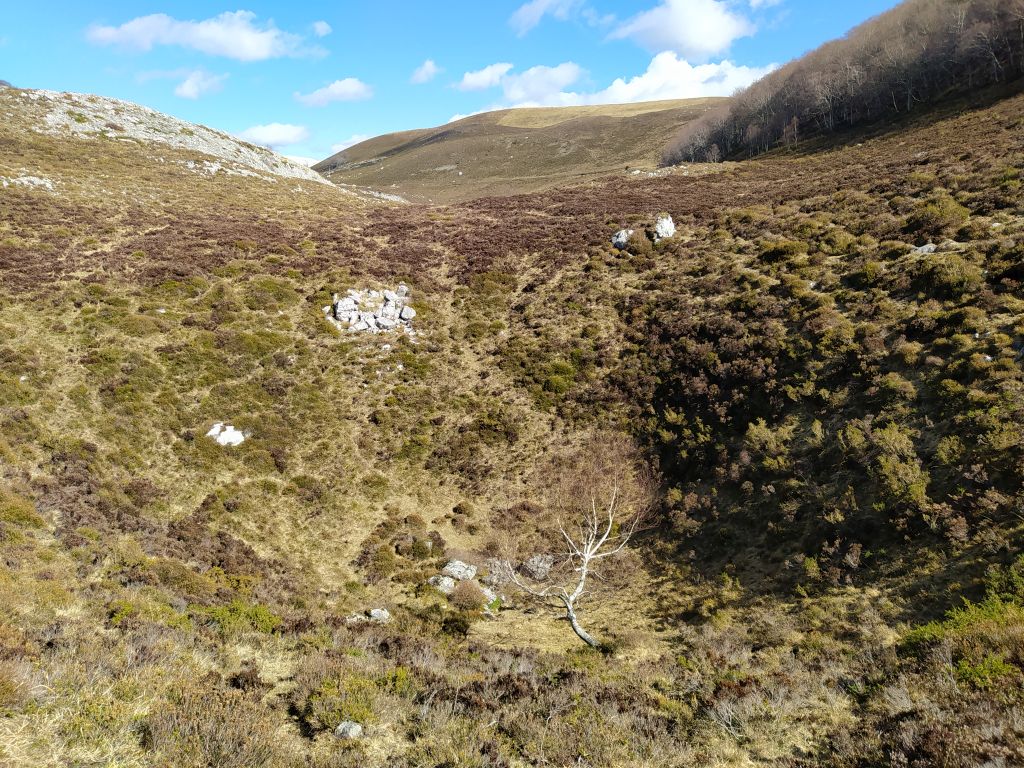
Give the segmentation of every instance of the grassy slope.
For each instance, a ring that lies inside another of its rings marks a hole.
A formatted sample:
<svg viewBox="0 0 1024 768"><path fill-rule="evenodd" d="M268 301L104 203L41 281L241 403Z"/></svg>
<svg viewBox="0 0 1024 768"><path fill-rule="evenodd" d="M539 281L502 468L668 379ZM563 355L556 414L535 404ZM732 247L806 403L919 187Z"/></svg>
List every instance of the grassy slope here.
<svg viewBox="0 0 1024 768"><path fill-rule="evenodd" d="M1000 586L1005 599L907 645L908 629L983 591L986 566L1010 561L1020 548L1020 370L1013 344L1023 332L1019 285L1024 216L1019 200L1023 98L828 151L774 156L697 178L638 179L439 208L368 206L330 188L201 177L154 162L148 148L34 136L15 120L0 127L0 176L32 172L58 181L57 194L17 187L0 191L0 261L6 278L0 303L0 545L0 756L15 765L103 764L344 765L665 765L872 764L896 752L922 766L1020 757L1021 626L1013 583ZM666 524L599 586L584 615L594 632L619 644L611 657L578 650L562 625L516 601L494 621L459 613L421 584L445 558L393 556L395 539L438 532L451 552L482 562L501 533L536 536L537 467L597 426L630 429L666 471ZM337 336L318 316L331 291L402 280L413 286L420 342ZM615 254L606 243L617 227L649 223L663 209L676 216L681 237L648 253ZM931 233L901 230L945 188L967 208ZM922 259L887 241L946 236L968 243L960 262ZM239 450L223 450L201 436L220 419L253 433ZM348 611L387 605L397 621L383 629L345 626ZM344 717L366 722L370 738L356 746L333 741L328 731ZM925 499L915 498L915 461L930 472ZM968 445L934 444L959 429ZM840 493L848 484L865 493L850 503ZM860 563L847 559L852 542L864 545Z"/></svg>
<svg viewBox="0 0 1024 768"><path fill-rule="evenodd" d="M534 191L638 168L653 169L657 166L663 146L681 124L702 114L719 100L699 99L673 102L650 102L646 104L504 110L473 116L439 127L391 134L371 139L326 159L315 167L337 182L360 185L422 201L449 202L482 196Z"/></svg>

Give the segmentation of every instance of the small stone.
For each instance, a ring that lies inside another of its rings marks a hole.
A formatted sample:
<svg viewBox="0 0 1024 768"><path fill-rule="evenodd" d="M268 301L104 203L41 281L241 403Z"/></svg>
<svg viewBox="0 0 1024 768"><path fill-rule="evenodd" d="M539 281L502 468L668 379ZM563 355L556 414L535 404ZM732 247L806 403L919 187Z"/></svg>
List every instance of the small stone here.
<svg viewBox="0 0 1024 768"><path fill-rule="evenodd" d="M362 725L353 721L346 720L340 723L334 731L335 737L346 740L356 740L362 738L363 734L363 729Z"/></svg>
<svg viewBox="0 0 1024 768"><path fill-rule="evenodd" d="M611 242L614 247L619 250L623 250L627 247L630 237L634 234L634 230L630 229L621 229L613 237Z"/></svg>

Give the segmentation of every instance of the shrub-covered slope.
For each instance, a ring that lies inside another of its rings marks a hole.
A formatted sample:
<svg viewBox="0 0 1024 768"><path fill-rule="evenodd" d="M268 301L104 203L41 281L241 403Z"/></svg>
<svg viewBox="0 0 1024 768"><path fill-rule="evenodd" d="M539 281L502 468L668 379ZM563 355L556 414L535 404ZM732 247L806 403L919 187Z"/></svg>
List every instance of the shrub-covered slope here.
<svg viewBox="0 0 1024 768"><path fill-rule="evenodd" d="M1021 418L1024 98L928 120L831 152L762 158L695 178L679 174L440 207L379 204L322 184L192 173L207 158L149 145L33 132L21 92L3 92L0 176L25 180L0 189L0 760L13 765L431 766L450 765L1011 765L1022 760ZM541 552L552 520L546 499L552 473L582 460L588 436L611 429L631 436L661 476L660 520L595 584L580 611L604 650L581 647L566 626L514 593L489 617L463 595L451 601L426 583L453 556L487 568L506 538ZM417 336L339 334L321 315L335 290L394 287L411 286ZM616 229L649 225L661 211L674 215L677 238L619 253L608 244ZM205 435L219 421L247 434L241 446L221 446ZM348 616L382 606L394 615L390 624L348 621ZM332 734L343 720L363 724L365 738L345 742Z"/></svg>

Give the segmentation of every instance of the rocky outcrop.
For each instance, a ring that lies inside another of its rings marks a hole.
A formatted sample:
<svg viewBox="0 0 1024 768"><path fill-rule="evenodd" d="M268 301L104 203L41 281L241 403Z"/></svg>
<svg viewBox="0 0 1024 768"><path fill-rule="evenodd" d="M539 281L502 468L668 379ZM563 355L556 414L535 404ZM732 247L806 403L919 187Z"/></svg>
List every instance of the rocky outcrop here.
<svg viewBox="0 0 1024 768"><path fill-rule="evenodd" d="M520 570L527 576L536 581L543 581L548 577L554 564L554 557L546 554L538 554L529 558L520 566Z"/></svg>
<svg viewBox="0 0 1024 768"><path fill-rule="evenodd" d="M450 577L457 580L471 580L475 578L477 571L476 567L459 560L453 559L448 562L442 570L442 575Z"/></svg>
<svg viewBox="0 0 1024 768"><path fill-rule="evenodd" d="M409 306L410 290L405 284L400 284L396 290L363 290L349 289L344 297L335 294L332 304L324 308L325 317L340 331L377 333L398 330L413 336L412 321L416 316L416 310Z"/></svg>

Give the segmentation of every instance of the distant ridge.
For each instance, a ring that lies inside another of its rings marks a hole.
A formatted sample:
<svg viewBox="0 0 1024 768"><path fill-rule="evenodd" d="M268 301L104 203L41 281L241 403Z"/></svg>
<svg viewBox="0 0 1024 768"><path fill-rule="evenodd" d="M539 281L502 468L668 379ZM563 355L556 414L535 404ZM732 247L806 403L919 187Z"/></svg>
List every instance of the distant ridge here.
<svg viewBox="0 0 1024 768"><path fill-rule="evenodd" d="M721 99L695 99L628 104L573 107L507 109L474 115L433 128L406 131L380 136L345 149L313 167L337 183L353 184L428 202L449 202L487 196L537 191L617 173L654 171L665 144L681 127L719 105Z"/></svg>

